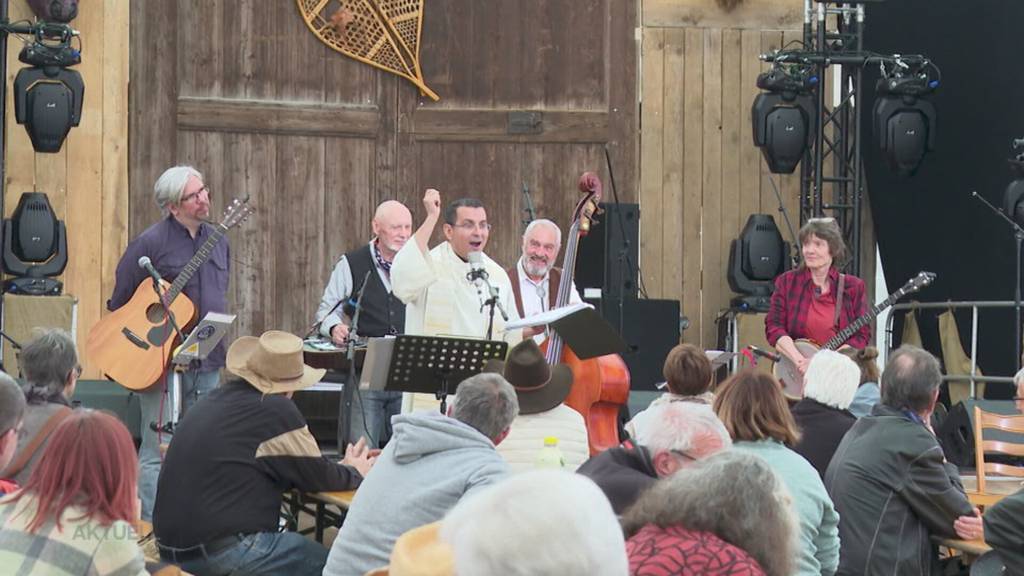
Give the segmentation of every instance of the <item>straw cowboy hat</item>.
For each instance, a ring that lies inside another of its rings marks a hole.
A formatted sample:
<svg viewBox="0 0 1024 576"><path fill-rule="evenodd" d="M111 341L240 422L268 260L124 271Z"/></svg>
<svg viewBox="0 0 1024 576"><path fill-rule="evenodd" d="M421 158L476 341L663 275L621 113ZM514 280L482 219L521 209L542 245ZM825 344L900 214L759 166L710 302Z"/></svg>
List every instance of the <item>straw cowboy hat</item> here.
<svg viewBox="0 0 1024 576"><path fill-rule="evenodd" d="M266 332L258 338L250 336L240 337L232 344L227 353L226 364L228 371L242 378L264 394L283 393L307 388L322 379L326 371L305 365L303 361L303 344L301 338L286 332L273 330Z"/></svg>
<svg viewBox="0 0 1024 576"><path fill-rule="evenodd" d="M407 531L396 541L390 557L389 567L369 572L366 576L454 576L454 560L451 547L439 539L440 528L442 523L439 521Z"/></svg>
<svg viewBox="0 0 1024 576"><path fill-rule="evenodd" d="M483 371L501 373L516 390L521 414L533 414L550 410L563 402L571 390L573 379L572 371L563 364L550 367L533 338L527 338L511 350L506 361L489 360Z"/></svg>

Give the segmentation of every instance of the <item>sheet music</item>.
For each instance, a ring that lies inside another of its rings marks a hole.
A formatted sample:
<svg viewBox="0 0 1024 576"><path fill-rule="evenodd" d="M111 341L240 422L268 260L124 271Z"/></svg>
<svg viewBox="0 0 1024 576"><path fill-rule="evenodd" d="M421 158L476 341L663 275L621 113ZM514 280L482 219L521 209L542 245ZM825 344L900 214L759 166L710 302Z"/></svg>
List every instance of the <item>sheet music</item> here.
<svg viewBox="0 0 1024 576"><path fill-rule="evenodd" d="M553 309L527 318L509 322L506 326L506 329L514 329L528 327L548 325L556 321L586 308L595 308L590 304L583 302Z"/></svg>

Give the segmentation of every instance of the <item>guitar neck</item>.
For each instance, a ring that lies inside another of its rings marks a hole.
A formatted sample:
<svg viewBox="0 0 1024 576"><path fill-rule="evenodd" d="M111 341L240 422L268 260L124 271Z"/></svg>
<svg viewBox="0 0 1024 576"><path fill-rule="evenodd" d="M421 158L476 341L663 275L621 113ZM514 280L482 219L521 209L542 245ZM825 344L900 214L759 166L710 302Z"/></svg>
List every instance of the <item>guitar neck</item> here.
<svg viewBox="0 0 1024 576"><path fill-rule="evenodd" d="M197 252L176 277L166 295L167 304L170 304L181 292L187 283L204 262L208 259L216 245L226 232L227 228L222 224L212 226L213 231Z"/></svg>
<svg viewBox="0 0 1024 576"><path fill-rule="evenodd" d="M863 327L873 320L882 311L892 305L896 299L895 295L891 295L881 302L871 307L868 312L856 319L832 338L826 342L823 348L830 350L836 350L846 342L851 337Z"/></svg>

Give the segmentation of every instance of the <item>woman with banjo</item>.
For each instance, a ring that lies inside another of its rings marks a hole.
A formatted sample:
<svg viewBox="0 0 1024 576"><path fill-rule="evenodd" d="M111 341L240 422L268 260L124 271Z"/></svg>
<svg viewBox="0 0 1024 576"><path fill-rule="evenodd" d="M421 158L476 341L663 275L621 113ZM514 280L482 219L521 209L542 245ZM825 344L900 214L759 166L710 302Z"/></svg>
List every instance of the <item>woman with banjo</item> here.
<svg viewBox="0 0 1024 576"><path fill-rule="evenodd" d="M798 268L786 272L776 278L769 311L765 320L765 332L767 340L783 357L777 366L776 374L782 379L788 396L798 398L802 396L802 379L815 349L828 341L867 311L864 282L856 277L840 273L838 269L844 262L848 253L840 228L834 218L812 218L801 228L797 238L801 246L802 262ZM870 342L871 326L866 322L843 343L843 347L863 348ZM799 382L787 382L779 373L780 364L790 365ZM809 346L799 340L809 340L818 346Z"/></svg>

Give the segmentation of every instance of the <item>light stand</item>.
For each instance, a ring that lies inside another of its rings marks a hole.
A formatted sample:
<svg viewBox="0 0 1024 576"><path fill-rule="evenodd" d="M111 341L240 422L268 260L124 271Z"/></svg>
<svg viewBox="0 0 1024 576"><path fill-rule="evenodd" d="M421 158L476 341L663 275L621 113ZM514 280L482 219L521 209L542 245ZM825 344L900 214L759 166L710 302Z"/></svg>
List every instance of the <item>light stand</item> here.
<svg viewBox="0 0 1024 576"><path fill-rule="evenodd" d="M337 434L339 456L344 457L346 448L351 440L352 401L357 387L355 354L356 344L356 339L362 308L361 304L370 275L375 272L372 267L365 275L357 298L348 336L346 343L346 356L348 363L348 377L343 387L340 402ZM367 430L367 441L372 440ZM361 401L361 409L365 409ZM362 422L366 425L364 417ZM345 300L341 299L338 304Z"/></svg>
<svg viewBox="0 0 1024 576"><path fill-rule="evenodd" d="M1021 366L1021 351L1022 347L1021 334L1021 308L1022 304L1021 269L1022 243L1024 245L1024 230L1016 222L994 206L975 191L972 191L972 196L978 199L993 212L1009 224L1013 230L1016 250L1015 269L1016 273L1014 298L1015 320L1015 359L1017 371Z"/></svg>

